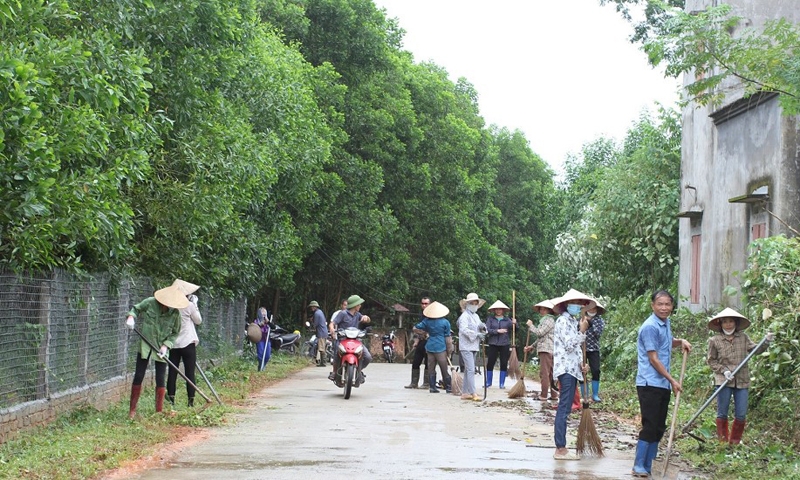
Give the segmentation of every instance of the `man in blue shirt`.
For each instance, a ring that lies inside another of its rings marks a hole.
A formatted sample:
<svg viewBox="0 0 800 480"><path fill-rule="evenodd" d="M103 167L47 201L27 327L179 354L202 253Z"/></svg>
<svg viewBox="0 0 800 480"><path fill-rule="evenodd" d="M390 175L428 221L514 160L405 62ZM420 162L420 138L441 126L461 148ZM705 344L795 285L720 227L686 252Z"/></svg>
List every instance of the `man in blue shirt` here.
<svg viewBox="0 0 800 480"><path fill-rule="evenodd" d="M317 339L317 352L316 361L318 367L325 367L327 363L327 349L328 327L325 316L317 301L313 301L307 306L312 309L313 316L313 320L312 324L314 328Z"/></svg>
<svg viewBox="0 0 800 480"><path fill-rule="evenodd" d="M632 475L636 477L650 477L652 462L657 453L659 443L665 432L671 389L677 393L682 390L681 384L670 375L671 350L679 345L688 353L692 347L688 341L673 337L669 318L674 306L674 299L670 293L660 289L651 296L651 306L653 313L639 328L637 341L638 363L636 384L642 422L642 427L639 433Z"/></svg>

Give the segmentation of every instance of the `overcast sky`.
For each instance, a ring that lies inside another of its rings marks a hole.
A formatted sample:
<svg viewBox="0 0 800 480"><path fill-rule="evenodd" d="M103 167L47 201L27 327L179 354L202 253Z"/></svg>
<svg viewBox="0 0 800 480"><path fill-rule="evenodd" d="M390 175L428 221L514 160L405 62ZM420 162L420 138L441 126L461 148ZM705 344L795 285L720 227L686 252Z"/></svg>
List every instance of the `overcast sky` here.
<svg viewBox="0 0 800 480"><path fill-rule="evenodd" d="M389 17L395 17L406 32L402 48L413 53L416 62L431 61L445 68L453 81L463 76L474 85L479 95L480 110L487 123L523 131L534 150L560 174L566 155L579 153L582 145L604 135L620 141L643 110L654 110L655 102L674 107L677 97L678 80L664 79L662 74L649 66L645 54L627 40L633 29L609 6L601 7L598 0L374 0L378 8L385 8Z"/></svg>

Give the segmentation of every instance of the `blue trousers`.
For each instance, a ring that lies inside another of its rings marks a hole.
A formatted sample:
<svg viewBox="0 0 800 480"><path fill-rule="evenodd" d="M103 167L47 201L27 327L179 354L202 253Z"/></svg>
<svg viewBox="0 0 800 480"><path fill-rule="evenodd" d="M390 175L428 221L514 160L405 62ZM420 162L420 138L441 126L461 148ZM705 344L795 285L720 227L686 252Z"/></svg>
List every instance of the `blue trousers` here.
<svg viewBox="0 0 800 480"><path fill-rule="evenodd" d="M734 416L736 420L744 421L746 417L746 413L748 408L748 400L749 396L747 388L736 388L727 386L722 388L717 398L717 418L728 419L731 397L734 401Z"/></svg>
<svg viewBox="0 0 800 480"><path fill-rule="evenodd" d="M567 373L558 376L559 388L559 401L554 426L554 440L557 448L566 448L566 439L567 421L568 417L571 412L573 399L578 381L578 379Z"/></svg>

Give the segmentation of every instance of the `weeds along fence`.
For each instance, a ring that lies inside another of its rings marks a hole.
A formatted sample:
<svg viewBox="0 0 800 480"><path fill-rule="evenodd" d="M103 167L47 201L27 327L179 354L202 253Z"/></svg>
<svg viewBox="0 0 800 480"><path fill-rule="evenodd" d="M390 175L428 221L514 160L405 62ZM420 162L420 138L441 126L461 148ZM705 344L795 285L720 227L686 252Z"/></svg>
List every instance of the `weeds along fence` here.
<svg viewBox="0 0 800 480"><path fill-rule="evenodd" d="M45 423L78 404L90 403L101 406L118 400L128 389L135 365L137 338L124 324L126 314L134 304L152 295L155 289L148 278L128 279L115 284L108 276L78 277L59 271L38 276L24 276L0 272L0 443L20 429ZM241 347L246 311L246 300L224 300L204 297L201 289L198 293L203 323L197 327L200 343L198 350L198 360L217 357Z"/></svg>

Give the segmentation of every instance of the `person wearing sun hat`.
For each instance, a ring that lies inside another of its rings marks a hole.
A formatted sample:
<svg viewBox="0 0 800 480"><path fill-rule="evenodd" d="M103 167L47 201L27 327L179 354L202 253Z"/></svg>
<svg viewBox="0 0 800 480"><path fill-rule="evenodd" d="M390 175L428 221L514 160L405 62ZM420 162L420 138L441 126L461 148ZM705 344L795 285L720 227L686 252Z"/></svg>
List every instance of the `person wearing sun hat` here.
<svg viewBox="0 0 800 480"><path fill-rule="evenodd" d="M332 321L334 332L352 327L362 329L371 322L371 318L360 313L361 308L365 300L361 297L357 295L351 295L347 300L347 304L346 309L341 311ZM364 345L363 353L359 361L361 373L361 378L359 383L364 383L365 379L364 369L368 366L372 358L368 345ZM329 375L329 379L333 380L341 364L341 358L338 352L338 338L334 343L333 349L336 354L334 360L333 372Z"/></svg>
<svg viewBox="0 0 800 480"><path fill-rule="evenodd" d="M451 335L451 326L446 317L449 313L449 309L441 303L434 301L423 310L424 318L412 328L416 334L427 333L428 337L426 344L430 393L439 393L436 383L436 364L440 369L447 393L451 393L451 378L448 372L447 351L447 340Z"/></svg>
<svg viewBox="0 0 800 480"><path fill-rule="evenodd" d="M497 300L488 308L489 314L485 322L487 333L487 341L486 385L491 387L493 380L493 370L499 356L500 363L499 384L499 389L504 389L510 355L511 337L510 332L517 319L507 318L506 313L511 309L501 301Z"/></svg>
<svg viewBox="0 0 800 480"><path fill-rule="evenodd" d="M750 376L747 364L743 365L735 375L731 374L736 368L757 345L743 331L749 327L750 322L747 318L731 308L726 308L708 321L708 328L718 333L708 340L707 363L713 372L716 387L724 385L717 397L717 411L716 424L718 441L739 444L745 428L748 403L748 391L750 383ZM771 333L766 333L766 340L754 354L759 354L767 348L775 336ZM728 429L728 417L731 398L734 402L734 421L729 434Z"/></svg>
<svg viewBox="0 0 800 480"><path fill-rule="evenodd" d="M200 343L195 327L203 322L198 306L198 298L194 293L201 287L177 278L172 285L179 288L189 301L187 307L180 309L181 325L180 331L173 346L169 351L169 360L178 368L183 360L184 368L184 373L191 383L186 382L187 400L188 406L193 406L195 388L190 384L195 382L196 358L196 345ZM168 372L166 390L166 398L173 406L175 401L176 386L178 371L170 366Z"/></svg>
<svg viewBox="0 0 800 480"><path fill-rule="evenodd" d="M559 315L555 322L553 355L554 359L553 376L559 381L559 398L554 425L554 441L556 448L553 459L560 460L575 460L579 458L576 453L570 452L566 447L566 441L567 419L572 410L572 405L576 392L577 383L583 380L584 371L582 345L585 340L585 332L588 327L587 321L581 318L581 312L594 306L594 300L581 292L571 288L567 293L553 301L553 311Z"/></svg>
<svg viewBox="0 0 800 480"><path fill-rule="evenodd" d="M478 309L486 302L475 293L469 293L466 298L459 301L462 311L457 321L459 335L458 339L459 353L463 363L462 400L482 400L476 393L475 382L475 366L476 358L480 345L481 334L486 328L477 313Z"/></svg>
<svg viewBox="0 0 800 480"><path fill-rule="evenodd" d="M540 400L544 402L548 401L548 391L550 396L549 399L554 402L558 399L558 395L553 378L553 361L554 333L555 321L553 315L553 301L558 299L545 300L534 305L533 308L541 317L538 326L534 326L533 320L528 320L527 325L531 333L537 337L535 346L539 360L541 389ZM534 345L524 347L525 352L533 352Z"/></svg>
<svg viewBox="0 0 800 480"><path fill-rule="evenodd" d="M148 297L132 307L126 319L126 326L133 331L138 320L139 325L138 332L155 345L160 345L159 351L154 352L146 342L140 338L137 354L135 371L132 384L130 401L129 418L134 418L139 397L142 389L142 385L150 357L154 358L156 369L156 391L155 404L156 412L162 412L164 399L166 394L166 369L167 365L164 359L169 348L173 347L181 327L181 319L179 310L187 307L190 303L178 285L174 284L156 291L152 297Z"/></svg>
<svg viewBox="0 0 800 480"><path fill-rule="evenodd" d="M595 306L586 310L585 317L589 325L586 331L586 354L591 373L592 399L595 402L602 402L599 396L600 384L600 338L604 330L605 325L605 321L602 316L606 311L604 306L595 300Z"/></svg>
<svg viewBox="0 0 800 480"><path fill-rule="evenodd" d="M328 333L328 328L327 321L324 314L317 301L311 301L308 306L312 311L313 315L312 327L313 325L317 339L317 352L316 361L318 367L325 367L327 363L326 353Z"/></svg>

